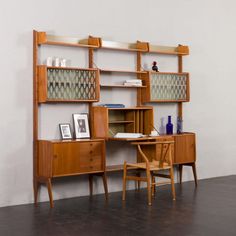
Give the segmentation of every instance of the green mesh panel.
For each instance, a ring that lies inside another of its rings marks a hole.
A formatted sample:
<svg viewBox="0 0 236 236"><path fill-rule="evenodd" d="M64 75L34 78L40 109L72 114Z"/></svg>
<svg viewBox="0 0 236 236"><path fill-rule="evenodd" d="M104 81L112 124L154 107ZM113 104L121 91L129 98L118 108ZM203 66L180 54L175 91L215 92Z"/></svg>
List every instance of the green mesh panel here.
<svg viewBox="0 0 236 236"><path fill-rule="evenodd" d="M47 86L48 88L48 99L56 99L77 100L92 100L96 99L96 71L87 70L65 69L61 69L47 68L48 82Z"/></svg>
<svg viewBox="0 0 236 236"><path fill-rule="evenodd" d="M185 74L179 75L181 74L151 74L150 82L151 88L151 100L186 100L187 98L186 89L187 91L187 75Z"/></svg>

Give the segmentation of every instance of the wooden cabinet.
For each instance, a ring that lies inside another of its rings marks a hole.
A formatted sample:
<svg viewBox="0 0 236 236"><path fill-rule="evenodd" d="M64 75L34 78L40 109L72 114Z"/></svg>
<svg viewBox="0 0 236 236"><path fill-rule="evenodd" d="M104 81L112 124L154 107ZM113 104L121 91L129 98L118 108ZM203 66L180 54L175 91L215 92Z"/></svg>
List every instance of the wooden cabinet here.
<svg viewBox="0 0 236 236"><path fill-rule="evenodd" d="M195 139L195 134L193 133L185 133L183 134L174 136L175 146L175 155L174 162L175 164L179 164L192 163L196 161L196 155L195 144L196 146Z"/></svg>
<svg viewBox="0 0 236 236"><path fill-rule="evenodd" d="M189 74L187 73L181 73L153 72L149 72L145 74L141 74L140 77L142 79L145 86L141 91L142 97L142 102L188 102L190 98L189 97Z"/></svg>
<svg viewBox="0 0 236 236"><path fill-rule="evenodd" d="M99 69L87 69L63 67L48 67L44 65L41 65L37 67L38 69L38 100L40 103L51 102L94 102L99 100L100 90L99 83Z"/></svg>
<svg viewBox="0 0 236 236"><path fill-rule="evenodd" d="M150 134L153 127L153 108L149 106L143 106L141 107L118 108L96 107L92 107L91 112L91 122L92 132L95 138L101 138L114 139L113 137L116 133L120 132L125 133L137 133Z"/></svg>
<svg viewBox="0 0 236 236"><path fill-rule="evenodd" d="M48 177L50 178L55 177L77 175L86 173L101 172L105 171L105 145L104 140L95 140L73 141L51 141L39 140L38 143L39 148L38 151L38 157L39 163L38 168L38 177Z"/></svg>

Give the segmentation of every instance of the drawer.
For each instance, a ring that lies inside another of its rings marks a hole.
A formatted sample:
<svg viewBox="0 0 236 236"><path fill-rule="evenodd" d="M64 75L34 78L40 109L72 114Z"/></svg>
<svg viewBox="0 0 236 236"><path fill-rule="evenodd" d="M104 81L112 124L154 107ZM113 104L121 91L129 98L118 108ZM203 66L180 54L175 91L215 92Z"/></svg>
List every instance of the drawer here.
<svg viewBox="0 0 236 236"><path fill-rule="evenodd" d="M53 176L71 175L86 172L103 170L104 156L103 152L103 148L104 142L75 142L73 143L57 143L53 144Z"/></svg>

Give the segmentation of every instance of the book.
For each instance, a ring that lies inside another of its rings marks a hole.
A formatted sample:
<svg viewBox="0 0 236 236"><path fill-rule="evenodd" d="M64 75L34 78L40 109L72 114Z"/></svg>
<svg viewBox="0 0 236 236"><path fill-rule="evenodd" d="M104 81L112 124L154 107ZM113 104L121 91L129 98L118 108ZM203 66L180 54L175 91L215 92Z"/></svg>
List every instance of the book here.
<svg viewBox="0 0 236 236"><path fill-rule="evenodd" d="M100 104L99 106L110 108L123 108L126 106L123 104Z"/></svg>

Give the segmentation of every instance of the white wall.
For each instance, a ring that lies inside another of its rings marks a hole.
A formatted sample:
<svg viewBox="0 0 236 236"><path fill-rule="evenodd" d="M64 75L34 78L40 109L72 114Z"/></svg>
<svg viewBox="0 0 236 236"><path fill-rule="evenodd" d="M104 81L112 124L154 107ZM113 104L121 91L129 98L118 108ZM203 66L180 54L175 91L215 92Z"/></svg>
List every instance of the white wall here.
<svg viewBox="0 0 236 236"><path fill-rule="evenodd" d="M196 1L192 0L166 1L144 0L126 0L112 1L108 0L92 1L85 1L71 0L65 1L55 0L47 1L24 0L20 1L5 1L1 3L0 14L1 29L0 46L1 81L0 92L1 121L0 126L0 206L28 203L33 201L32 184L32 30L46 31L59 35L77 36L82 38L91 35L97 36L111 40L129 42L139 40L148 41L156 44L169 45L186 44L190 46L190 56L184 59L184 70L191 72L191 102L184 105L184 130L197 132L197 162L198 178L205 178L226 175L235 174L236 170L236 136L235 73L236 49L235 44L236 38L235 11L236 3L232 0L225 1L221 0ZM40 135L46 139L59 136L57 124L61 122L71 121L71 113L87 110L85 106L66 105L59 105L55 107L49 106L43 106L40 114L42 131ZM88 194L87 177L76 177L74 178L54 181L54 199ZM123 152L118 152L114 144L110 144L108 151L108 163L114 163L123 160L125 156L133 156L134 152L125 146ZM156 106L156 126L160 117L170 114L174 115L177 108L173 105L165 106ZM71 49L65 49L63 56L71 56L74 63L81 63L85 56L83 51L75 52ZM117 191L121 189L120 174L112 174L109 179L109 191ZM167 69L169 59L157 56L161 70ZM45 188L41 188L40 201L48 200ZM190 170L186 170L184 174L187 181L193 178ZM99 179L95 188L95 192L103 192ZM120 64L123 60L117 59L115 63ZM124 100L128 99L130 95L126 94ZM49 53L58 53L56 50Z"/></svg>

